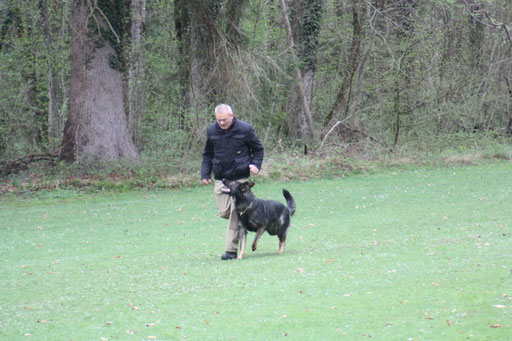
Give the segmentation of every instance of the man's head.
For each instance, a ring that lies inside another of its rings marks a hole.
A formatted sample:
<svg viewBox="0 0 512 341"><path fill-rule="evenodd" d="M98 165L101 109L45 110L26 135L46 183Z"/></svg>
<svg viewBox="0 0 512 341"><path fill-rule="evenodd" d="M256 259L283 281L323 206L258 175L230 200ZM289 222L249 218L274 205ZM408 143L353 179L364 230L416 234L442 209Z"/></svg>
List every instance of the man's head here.
<svg viewBox="0 0 512 341"><path fill-rule="evenodd" d="M232 123L234 115L232 109L229 105L225 104L219 104L215 109L215 113L216 119L221 129L225 130L229 129Z"/></svg>

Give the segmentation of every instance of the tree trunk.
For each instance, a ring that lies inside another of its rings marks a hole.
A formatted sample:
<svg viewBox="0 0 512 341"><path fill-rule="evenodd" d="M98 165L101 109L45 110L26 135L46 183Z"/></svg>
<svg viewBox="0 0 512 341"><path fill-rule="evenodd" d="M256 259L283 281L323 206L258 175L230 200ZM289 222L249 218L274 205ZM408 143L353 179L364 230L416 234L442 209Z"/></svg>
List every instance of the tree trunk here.
<svg viewBox="0 0 512 341"><path fill-rule="evenodd" d="M229 0L226 6L227 17L226 20L226 35L228 39L231 43L235 45L241 45L243 38L241 27L241 21L246 7L250 0Z"/></svg>
<svg viewBox="0 0 512 341"><path fill-rule="evenodd" d="M125 16L119 15L126 3L107 1L102 2L103 8L98 8L98 3L94 0L74 0L73 5L72 33L71 72L70 97L70 111L66 124L62 143L61 156L62 160L83 162L88 161L96 162L124 158L137 159L137 152L128 131L127 120L123 92L123 83L120 69L121 65L119 50L120 40L123 35L120 28L125 22L117 22L111 19L124 20Z"/></svg>
<svg viewBox="0 0 512 341"><path fill-rule="evenodd" d="M296 81L296 87L298 91L294 91L289 101L288 114L289 114L288 123L290 135L299 138L303 138L307 136L306 126L311 138L316 139L316 134L310 109L313 90L314 73L316 64L316 51L317 39L322 8L322 2L310 3L305 3L295 4L296 15L294 17L296 21L294 24L298 37L296 45L292 26L288 17L287 8L285 0L280 0L281 12L288 38L288 47L292 52L293 57L296 64L293 74ZM306 13L305 8L312 9L312 13ZM301 69L299 62L305 63L305 66Z"/></svg>
<svg viewBox="0 0 512 341"><path fill-rule="evenodd" d="M363 7L361 11L358 10L358 0L352 0L352 24L353 28L352 39L349 58L346 71L344 75L334 103L327 116L326 122L327 124L327 128L331 127L336 121L348 116L349 107L351 102L352 92L352 87L353 79L362 58L361 45L364 33L363 30L363 18L366 7L366 3L359 4Z"/></svg>
<svg viewBox="0 0 512 341"><path fill-rule="evenodd" d="M39 0L40 19L44 42L48 56L47 72L48 88L48 135L50 142L49 146L51 147L52 143L55 143L55 140L62 137L63 122L59 112L59 103L60 101L59 92L58 71L55 66L55 61L57 57L52 45L54 39L50 27L50 10L48 0Z"/></svg>
<svg viewBox="0 0 512 341"><path fill-rule="evenodd" d="M241 29L241 21L249 0L212 0L208 1L200 0L174 0L176 34L179 54L179 74L182 98L180 112L190 112L191 109L197 112L206 110L213 104L229 101L232 105L233 92L233 85L239 76L237 72L235 58L244 42L244 36ZM190 120L184 117L183 121Z"/></svg>
<svg viewBox="0 0 512 341"><path fill-rule="evenodd" d="M145 56L142 44L143 35L146 18L146 0L131 0L131 45L129 66L128 75L128 94L127 98L128 106L128 123L129 131L135 142L140 141L142 137L142 122L144 108L145 104L144 77L146 69L146 65Z"/></svg>
<svg viewBox="0 0 512 341"><path fill-rule="evenodd" d="M218 60L216 53L220 41L219 36L221 29L219 22L219 12L222 6L222 0L203 1L199 0L175 0L175 22L180 60L179 76L182 87L183 106L182 111L193 109L197 112L207 109L210 104L215 101L217 97L222 97L222 88L215 81L214 71Z"/></svg>

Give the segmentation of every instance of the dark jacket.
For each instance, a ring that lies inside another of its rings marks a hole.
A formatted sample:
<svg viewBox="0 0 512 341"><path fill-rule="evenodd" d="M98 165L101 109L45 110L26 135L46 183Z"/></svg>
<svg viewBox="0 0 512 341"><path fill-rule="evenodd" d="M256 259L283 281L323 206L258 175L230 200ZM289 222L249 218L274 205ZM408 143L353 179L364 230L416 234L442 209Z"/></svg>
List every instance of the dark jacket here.
<svg viewBox="0 0 512 341"><path fill-rule="evenodd" d="M224 179L235 180L250 177L249 165L252 164L261 169L264 153L264 149L252 125L239 119L233 118L233 122L230 128L226 130L221 129L217 122L210 125L207 129L207 139L203 154L201 174L202 179L210 179L212 170L215 176L215 179L220 180Z"/></svg>

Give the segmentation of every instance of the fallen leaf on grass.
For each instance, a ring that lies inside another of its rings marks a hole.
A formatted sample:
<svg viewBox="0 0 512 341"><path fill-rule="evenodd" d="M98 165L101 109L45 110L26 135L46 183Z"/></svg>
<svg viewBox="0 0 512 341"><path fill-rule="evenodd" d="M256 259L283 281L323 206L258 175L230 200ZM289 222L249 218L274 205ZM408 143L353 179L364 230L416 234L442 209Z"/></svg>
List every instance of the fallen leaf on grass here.
<svg viewBox="0 0 512 341"><path fill-rule="evenodd" d="M280 319L288 318L287 317L287 315L284 315L279 318Z"/></svg>
<svg viewBox="0 0 512 341"><path fill-rule="evenodd" d="M507 307L504 305L494 305L495 308L502 309Z"/></svg>
<svg viewBox="0 0 512 341"><path fill-rule="evenodd" d="M499 324L495 324L490 326L492 328L499 328L502 326Z"/></svg>
<svg viewBox="0 0 512 341"><path fill-rule="evenodd" d="M303 273L304 270L301 268L297 268L297 270L299 273Z"/></svg>

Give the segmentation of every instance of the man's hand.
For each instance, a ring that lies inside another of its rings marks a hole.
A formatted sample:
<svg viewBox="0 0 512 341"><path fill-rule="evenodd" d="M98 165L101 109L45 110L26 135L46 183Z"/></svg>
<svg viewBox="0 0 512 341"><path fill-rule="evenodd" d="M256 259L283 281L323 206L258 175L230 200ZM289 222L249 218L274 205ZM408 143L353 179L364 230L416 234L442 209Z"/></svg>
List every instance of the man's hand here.
<svg viewBox="0 0 512 341"><path fill-rule="evenodd" d="M255 165L251 164L250 163L249 167L251 174L258 174L259 172L259 170Z"/></svg>
<svg viewBox="0 0 512 341"><path fill-rule="evenodd" d="M211 179L202 179L202 183L205 185L207 185L211 183Z"/></svg>

